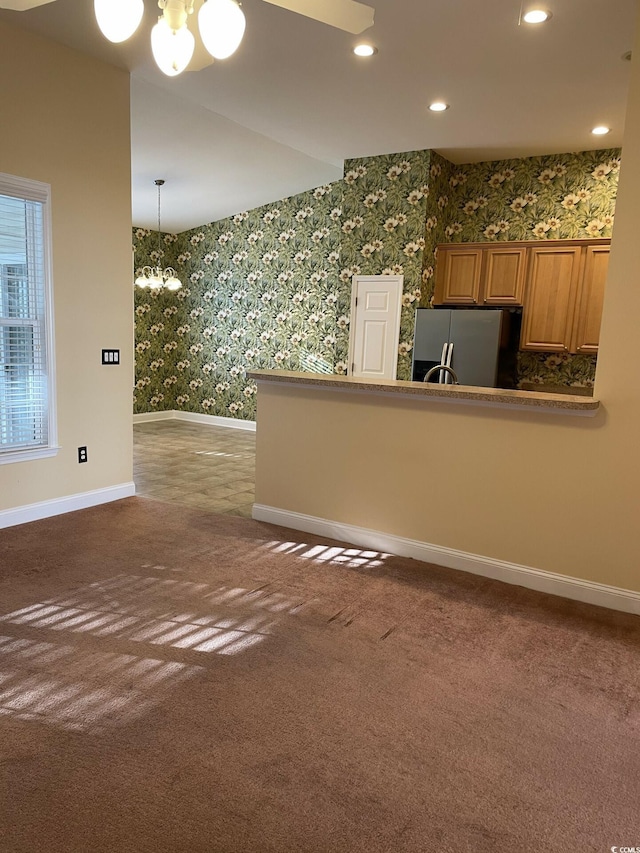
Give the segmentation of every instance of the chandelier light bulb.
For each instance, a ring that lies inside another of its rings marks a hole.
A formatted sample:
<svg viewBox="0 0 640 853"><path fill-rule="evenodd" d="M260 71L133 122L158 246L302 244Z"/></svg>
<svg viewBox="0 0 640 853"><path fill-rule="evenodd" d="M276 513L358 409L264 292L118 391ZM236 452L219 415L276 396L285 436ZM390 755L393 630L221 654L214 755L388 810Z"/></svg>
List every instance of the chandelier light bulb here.
<svg viewBox="0 0 640 853"><path fill-rule="evenodd" d="M172 30L164 17L160 17L158 22L153 28L151 34L151 45L154 58L161 71L168 76L176 76L185 70L192 58L195 46L195 40L193 35L185 25L176 31Z"/></svg>
<svg viewBox="0 0 640 853"><path fill-rule="evenodd" d="M198 15L198 25L203 44L208 52L216 59L225 59L232 55L240 45L244 34L246 22L244 14L235 0L206 0L200 9Z"/></svg>
<svg viewBox="0 0 640 853"><path fill-rule="evenodd" d="M144 8L143 0L94 0L94 9L97 23L103 35L113 43L120 43L131 37L137 29L142 19Z"/></svg>
<svg viewBox="0 0 640 853"><path fill-rule="evenodd" d="M162 288L164 281L161 268L157 267L152 270L149 281L149 286L152 288Z"/></svg>
<svg viewBox="0 0 640 853"><path fill-rule="evenodd" d="M164 272L170 274L165 282L165 286L168 290L173 291L180 289L182 285L180 281L176 276L175 272L172 268L168 268Z"/></svg>

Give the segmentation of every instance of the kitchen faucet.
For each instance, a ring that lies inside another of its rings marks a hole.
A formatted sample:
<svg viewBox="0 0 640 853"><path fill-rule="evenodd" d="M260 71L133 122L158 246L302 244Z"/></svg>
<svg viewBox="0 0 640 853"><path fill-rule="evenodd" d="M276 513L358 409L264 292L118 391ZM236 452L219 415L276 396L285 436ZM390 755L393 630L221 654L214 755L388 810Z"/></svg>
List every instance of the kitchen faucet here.
<svg viewBox="0 0 640 853"><path fill-rule="evenodd" d="M431 376L436 372L441 370L446 371L451 375L452 379L452 384L459 384L457 375L453 369L449 366L444 364L438 364L430 369L425 375L423 381L428 382Z"/></svg>

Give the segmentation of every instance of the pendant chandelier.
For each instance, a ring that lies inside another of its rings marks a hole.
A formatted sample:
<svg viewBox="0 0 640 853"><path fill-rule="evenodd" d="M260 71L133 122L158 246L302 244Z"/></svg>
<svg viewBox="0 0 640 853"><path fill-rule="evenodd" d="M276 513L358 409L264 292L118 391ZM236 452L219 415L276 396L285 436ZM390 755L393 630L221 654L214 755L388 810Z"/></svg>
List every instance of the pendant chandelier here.
<svg viewBox="0 0 640 853"><path fill-rule="evenodd" d="M160 265L160 260L162 255L161 238L161 208L160 197L161 187L166 182L162 179L155 179L155 185L157 186L158 198L158 264L156 267L146 266L142 267L141 273L135 280L135 285L141 288L158 289L165 289L171 291L176 291L182 287L182 283L178 278L175 269L168 267L163 269Z"/></svg>
<svg viewBox="0 0 640 853"><path fill-rule="evenodd" d="M238 47L243 37L246 23L244 14L235 0L207 0L201 5L194 0L157 0L162 13L151 33L151 45L154 58L161 71L169 76L176 76L186 69L193 57L195 46L194 34L188 28L188 17L194 13L194 3L200 6L197 16L200 38L207 52L215 59L224 59L232 55ZM106 38L115 43L123 42L134 34L141 22L144 10L143 0L94 0L94 11L99 28Z"/></svg>

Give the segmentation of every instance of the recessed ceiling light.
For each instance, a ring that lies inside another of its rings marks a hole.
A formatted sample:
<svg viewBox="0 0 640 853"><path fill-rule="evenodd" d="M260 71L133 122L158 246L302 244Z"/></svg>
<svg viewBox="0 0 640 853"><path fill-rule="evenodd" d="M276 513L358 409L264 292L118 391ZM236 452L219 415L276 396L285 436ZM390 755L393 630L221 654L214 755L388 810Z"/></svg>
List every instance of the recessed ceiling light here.
<svg viewBox="0 0 640 853"><path fill-rule="evenodd" d="M537 24L542 23L550 19L551 13L545 10L539 9L532 9L523 14L523 21L530 24Z"/></svg>
<svg viewBox="0 0 640 853"><path fill-rule="evenodd" d="M449 109L449 105L443 102L437 101L429 104L429 110L436 112L442 112Z"/></svg>
<svg viewBox="0 0 640 853"><path fill-rule="evenodd" d="M355 55L362 57L370 57L378 52L374 46L369 44L364 43L358 45L354 47L353 51Z"/></svg>
<svg viewBox="0 0 640 853"><path fill-rule="evenodd" d="M605 135L609 133L610 132L610 128L606 126L597 126L592 129L592 134L597 135Z"/></svg>

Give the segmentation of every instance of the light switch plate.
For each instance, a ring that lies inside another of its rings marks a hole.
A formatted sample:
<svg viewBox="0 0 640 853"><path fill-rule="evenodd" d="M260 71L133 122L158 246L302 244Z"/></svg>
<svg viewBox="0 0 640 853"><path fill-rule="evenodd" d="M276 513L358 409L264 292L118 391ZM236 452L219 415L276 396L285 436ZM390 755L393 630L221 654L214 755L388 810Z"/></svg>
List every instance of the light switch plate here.
<svg viewBox="0 0 640 853"><path fill-rule="evenodd" d="M102 365L120 365L120 349L102 349Z"/></svg>

